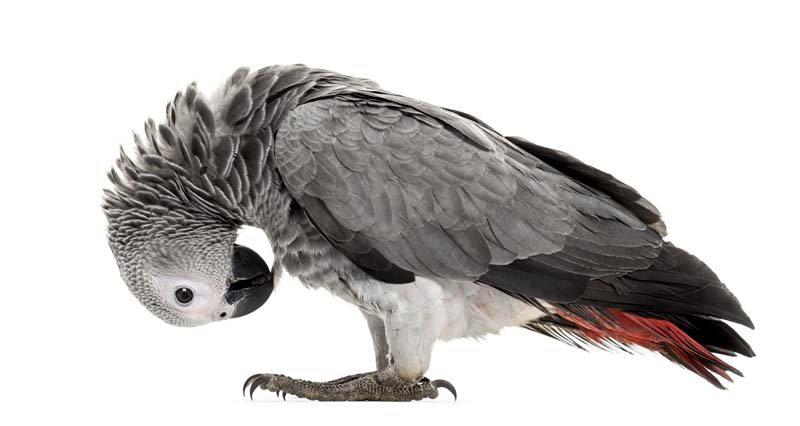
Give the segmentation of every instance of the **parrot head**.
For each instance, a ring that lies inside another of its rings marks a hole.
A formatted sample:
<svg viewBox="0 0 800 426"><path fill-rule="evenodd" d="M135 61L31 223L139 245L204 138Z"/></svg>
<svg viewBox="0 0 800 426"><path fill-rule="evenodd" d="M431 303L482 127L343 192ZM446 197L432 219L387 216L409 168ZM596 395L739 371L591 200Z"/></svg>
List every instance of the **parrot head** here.
<svg viewBox="0 0 800 426"><path fill-rule="evenodd" d="M273 290L273 278L270 269L262 258L250 248L235 244L236 231L234 227L217 224L213 221L202 221L195 215L187 216L178 211L154 212L143 208L108 211L109 225L108 229L109 243L118 265L123 279L130 290L147 309L167 323L179 326L195 326L226 319L244 316L256 310L266 302Z"/></svg>
<svg viewBox="0 0 800 426"><path fill-rule="evenodd" d="M273 275L265 262L251 249L235 244L237 231L242 225L258 226L261 220L275 212L289 212L289 206L274 200L271 210L261 210L274 177L267 160L273 133L245 131L251 128L261 128L261 122L242 120L239 114L255 114L252 87L266 88L243 68L238 70L211 100L199 93L193 82L167 105L166 122L158 125L150 118L145 123L145 141L134 133L134 149L130 157L123 149L108 175L113 187L105 190L103 209L108 220L108 240L123 279L131 291L146 308L168 323L180 326L194 326L248 314L263 305L273 291Z"/></svg>

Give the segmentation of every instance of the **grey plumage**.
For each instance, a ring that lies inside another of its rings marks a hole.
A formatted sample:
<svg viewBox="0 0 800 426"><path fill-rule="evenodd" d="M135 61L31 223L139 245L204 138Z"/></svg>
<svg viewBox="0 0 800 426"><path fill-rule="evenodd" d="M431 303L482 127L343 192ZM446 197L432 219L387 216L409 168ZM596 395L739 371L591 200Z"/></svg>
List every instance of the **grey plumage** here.
<svg viewBox="0 0 800 426"><path fill-rule="evenodd" d="M643 222L610 198L572 181L533 157L523 155L502 137L486 129L469 129L481 135L474 143L454 127L463 121L459 116L440 109L435 115L444 122L417 119L420 113L399 97L383 101L384 94L361 93L357 96L341 96L299 106L277 133L281 142L275 149L277 167L293 197L303 206L318 198L307 210L326 236L347 253L355 249L350 258L359 265L362 252L372 246L400 268L425 276L474 281L487 272L490 265L507 264L514 260L560 252L567 248L583 249L583 258L568 252L549 260L585 271L602 263L608 274L646 268L657 254L662 241ZM602 243L589 245L592 237Z"/></svg>
<svg viewBox="0 0 800 426"><path fill-rule="evenodd" d="M134 135L135 155L122 154L109 175L114 187L106 192L105 210L109 220L109 240L129 288L152 311L171 324L196 325L222 318L230 308L223 299L232 271L230 263L236 229L243 224L263 228L275 252L274 276L286 270L308 286L325 288L359 307L369 319L379 361L384 349L393 354L400 377L418 378L427 368L434 340L486 334L510 325L524 326L572 342L584 342L595 315L606 315L604 309L619 309L653 318L670 318L674 323L702 324L706 330L723 328L693 318L717 317L752 325L731 293L703 263L665 242L666 228L656 207L629 186L567 154L539 146L520 138L503 136L477 118L384 91L374 82L298 65L268 67L252 73L244 68L237 70L210 99L202 96L193 83L167 106L165 124L145 123L145 141ZM209 296L202 307L177 306L168 299L177 285L189 286ZM695 333L716 349L746 353L746 343L732 331L722 340ZM620 336L602 336L602 342L618 342ZM570 307L579 305L592 306L588 311Z"/></svg>

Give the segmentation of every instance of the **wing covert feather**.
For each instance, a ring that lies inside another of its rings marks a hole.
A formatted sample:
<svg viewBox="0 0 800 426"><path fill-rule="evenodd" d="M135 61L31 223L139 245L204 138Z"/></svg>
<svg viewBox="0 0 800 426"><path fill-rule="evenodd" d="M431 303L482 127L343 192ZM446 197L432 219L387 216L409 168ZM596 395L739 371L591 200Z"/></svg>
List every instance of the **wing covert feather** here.
<svg viewBox="0 0 800 426"><path fill-rule="evenodd" d="M576 182L477 123L452 112L403 98L387 99L387 95L369 98L362 94L321 99L294 108L278 131L275 147L275 162L290 192L325 237L368 272L393 265L397 270L428 277L476 281L493 267L532 258L544 268L569 274L600 276L618 274L648 266L658 254L662 240L639 219L612 198ZM575 279L575 289L560 292L573 297L585 289L585 279ZM360 260L360 256L373 251L374 256Z"/></svg>

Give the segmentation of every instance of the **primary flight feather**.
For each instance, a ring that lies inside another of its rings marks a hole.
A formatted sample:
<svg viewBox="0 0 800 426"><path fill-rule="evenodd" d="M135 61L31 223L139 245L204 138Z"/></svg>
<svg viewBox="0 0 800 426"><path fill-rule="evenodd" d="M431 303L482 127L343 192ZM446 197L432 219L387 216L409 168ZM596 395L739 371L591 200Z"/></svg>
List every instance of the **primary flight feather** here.
<svg viewBox="0 0 800 426"><path fill-rule="evenodd" d="M135 153L122 154L109 175L113 185L105 195L109 242L127 286L149 310L172 325L192 326L244 315L260 307L272 293L273 279L285 270L309 287L324 288L358 307L366 317L375 345L377 370L328 382L310 382L273 374L257 374L244 383L251 393L258 387L316 400L413 400L438 396L439 387L455 391L450 382L424 379L435 341L480 335L519 325L580 347L644 347L659 353L721 387L718 377L741 374L716 354L753 356L753 350L725 321L753 326L735 297L703 262L664 240L666 228L657 209L631 187L565 153L501 134L473 116L387 92L371 81L298 65L269 67L253 72L240 68L211 97L204 97L193 83L168 105L164 124L148 120L143 141L135 135ZM245 224L264 229L276 258L272 270L252 250L235 244L237 229Z"/></svg>

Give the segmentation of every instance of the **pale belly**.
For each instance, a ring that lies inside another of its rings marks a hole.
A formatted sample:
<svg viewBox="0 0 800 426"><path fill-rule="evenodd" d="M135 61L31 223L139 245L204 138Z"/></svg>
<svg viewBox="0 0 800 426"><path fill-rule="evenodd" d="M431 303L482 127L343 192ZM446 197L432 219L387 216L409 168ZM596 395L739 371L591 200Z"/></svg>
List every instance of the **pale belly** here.
<svg viewBox="0 0 800 426"><path fill-rule="evenodd" d="M357 304L366 311L384 319L388 326L421 326L437 340L448 340L463 337L476 337L499 332L503 327L523 325L547 314L533 306L507 295L491 287L470 282L448 281L441 282L419 277L416 282L407 284L387 284L374 281L350 284L350 288L358 298Z"/></svg>
<svg viewBox="0 0 800 426"><path fill-rule="evenodd" d="M325 288L335 295L359 307L367 314L382 320L384 328L379 339L386 342L388 351L392 356L394 368L398 376L415 381L427 371L435 342L465 337L478 337L497 332L506 327L523 325L547 314L532 305L518 300L490 287L470 282L446 281L441 282L419 277L414 283L400 284L389 284L374 280L361 274L361 279L343 279L316 280L299 277L306 287Z"/></svg>

